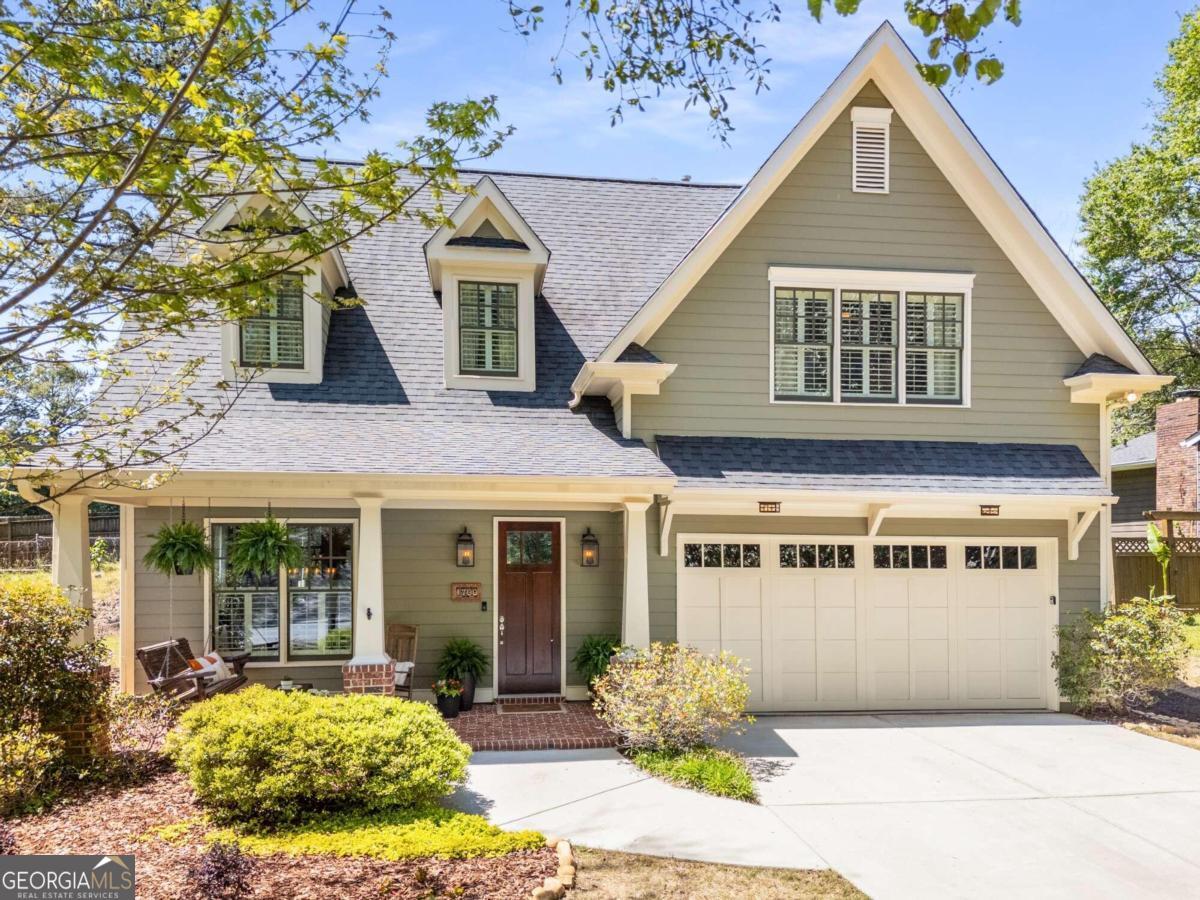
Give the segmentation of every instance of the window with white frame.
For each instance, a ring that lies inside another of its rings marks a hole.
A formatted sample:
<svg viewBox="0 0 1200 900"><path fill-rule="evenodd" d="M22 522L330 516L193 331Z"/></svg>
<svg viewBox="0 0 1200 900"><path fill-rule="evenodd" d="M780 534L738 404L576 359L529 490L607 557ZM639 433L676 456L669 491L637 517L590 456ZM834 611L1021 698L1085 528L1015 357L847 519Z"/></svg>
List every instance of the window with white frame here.
<svg viewBox="0 0 1200 900"><path fill-rule="evenodd" d="M459 360L460 374L514 376L518 374L518 317L517 284L459 281L459 335L460 347Z"/></svg>
<svg viewBox="0 0 1200 900"><path fill-rule="evenodd" d="M287 272L272 280L271 294L254 314L243 319L240 324L240 361L242 366L258 368L304 368L304 291L302 275Z"/></svg>
<svg viewBox="0 0 1200 900"><path fill-rule="evenodd" d="M215 562L211 579L211 618L214 647L218 653L250 652L252 662L298 662L348 659L353 653L353 523L347 522L289 524L289 534L305 549L302 564L294 569L262 575L235 575L228 563L229 546L241 523L216 523L211 526Z"/></svg>
<svg viewBox="0 0 1200 900"><path fill-rule="evenodd" d="M771 398L778 401L937 405L969 405L969 304L974 275L967 274L771 267Z"/></svg>

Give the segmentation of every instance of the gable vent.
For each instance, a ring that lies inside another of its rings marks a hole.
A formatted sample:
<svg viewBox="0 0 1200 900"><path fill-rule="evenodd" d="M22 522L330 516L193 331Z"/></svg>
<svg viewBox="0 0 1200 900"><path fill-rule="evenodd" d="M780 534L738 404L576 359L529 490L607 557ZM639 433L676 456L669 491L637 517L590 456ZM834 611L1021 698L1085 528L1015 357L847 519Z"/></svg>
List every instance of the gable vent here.
<svg viewBox="0 0 1200 900"><path fill-rule="evenodd" d="M852 188L854 192L887 193L889 189L889 135L892 110L887 108L853 107L851 116L853 125L852 166Z"/></svg>

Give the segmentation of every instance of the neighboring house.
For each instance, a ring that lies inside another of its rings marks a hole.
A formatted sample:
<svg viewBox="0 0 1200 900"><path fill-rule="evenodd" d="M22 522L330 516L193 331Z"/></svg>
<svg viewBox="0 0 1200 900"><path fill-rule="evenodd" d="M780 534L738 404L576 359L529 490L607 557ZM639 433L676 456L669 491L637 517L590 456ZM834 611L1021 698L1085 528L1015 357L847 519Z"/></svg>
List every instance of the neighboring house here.
<svg viewBox="0 0 1200 900"><path fill-rule="evenodd" d="M1160 406L1156 413L1156 430L1113 447L1111 457L1113 491L1119 498L1112 511L1114 536L1145 536L1146 512L1153 510L1184 512L1200 511L1200 390L1177 391L1174 402ZM1195 536L1195 522L1178 521L1174 527L1178 534Z"/></svg>
<svg viewBox="0 0 1200 900"><path fill-rule="evenodd" d="M179 474L151 492L111 491L124 520L122 683L135 687L133 649L175 635L253 651L256 681L288 675L323 687L365 689L391 683L383 636L389 622L419 625L418 694L429 685L443 640L461 634L482 643L496 662L480 694L586 695L569 661L585 635L611 633L630 645L665 639L734 652L750 665L754 709L1058 708L1050 657L1059 620L1099 606L1110 590L1108 411L1113 400L1164 385L943 97L918 77L915 58L888 24L881 27L744 187L508 173L476 173L477 188L434 235L408 220L385 225L312 272L281 283L275 315L194 333L169 345L178 356L206 349L212 360L196 390L251 365L266 368L225 422L186 456ZM272 512L291 521L311 549L310 566L252 586L217 578L162 578L141 565L153 531L186 510L210 523L219 557L236 523ZM58 509L59 582L88 594L75 500ZM312 298L351 289L366 305L333 313ZM451 586L463 582L480 584L479 598L456 603ZM457 566L459 539L473 541L470 567ZM214 230L238 216L234 204L214 217Z"/></svg>

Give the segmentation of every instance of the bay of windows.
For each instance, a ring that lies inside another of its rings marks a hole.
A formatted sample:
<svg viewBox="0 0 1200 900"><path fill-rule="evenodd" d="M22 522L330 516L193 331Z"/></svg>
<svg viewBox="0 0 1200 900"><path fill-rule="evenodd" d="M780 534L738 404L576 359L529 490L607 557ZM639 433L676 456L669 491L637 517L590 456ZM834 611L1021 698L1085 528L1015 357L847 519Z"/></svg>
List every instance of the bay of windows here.
<svg viewBox="0 0 1200 900"><path fill-rule="evenodd" d="M286 273L274 279L271 286L271 294L256 313L243 319L240 324L240 358L242 366L262 368L304 368L303 278L300 274Z"/></svg>
<svg viewBox="0 0 1200 900"><path fill-rule="evenodd" d="M228 547L239 526L235 523L218 523L211 526L215 563L212 574L211 606L215 650L220 653L249 651L253 662L294 662L345 659L352 656L353 592L352 568L353 548L353 525L349 523L310 524L298 523L289 525L289 533L305 549L302 565L285 572L236 576L228 564Z"/></svg>
<svg viewBox="0 0 1200 900"><path fill-rule="evenodd" d="M965 294L891 290L824 289L777 286L773 288L773 397L777 400L945 404L960 404L963 399L963 352L965 332Z"/></svg>

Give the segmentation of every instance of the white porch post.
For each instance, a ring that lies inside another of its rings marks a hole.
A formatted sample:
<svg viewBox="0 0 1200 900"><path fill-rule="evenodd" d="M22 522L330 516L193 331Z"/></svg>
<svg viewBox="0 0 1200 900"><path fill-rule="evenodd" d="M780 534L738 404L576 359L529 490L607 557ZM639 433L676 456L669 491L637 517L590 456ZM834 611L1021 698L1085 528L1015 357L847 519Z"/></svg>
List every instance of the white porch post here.
<svg viewBox="0 0 1200 900"><path fill-rule="evenodd" d="M625 501L625 543L624 592L622 622L622 643L641 648L648 647L650 642L649 623L648 566L646 511L650 505L649 501Z"/></svg>
<svg viewBox="0 0 1200 900"><path fill-rule="evenodd" d="M386 662L383 581L382 498L361 498L356 498L360 510L358 544L357 575L358 586L354 614L354 654L351 665L380 664Z"/></svg>
<svg viewBox="0 0 1200 900"><path fill-rule="evenodd" d="M63 589L74 605L92 610L92 595L88 522L89 498L76 494L67 494L48 505L53 518L51 576L54 583ZM80 634L83 641L91 641L94 636L93 626L90 621Z"/></svg>

